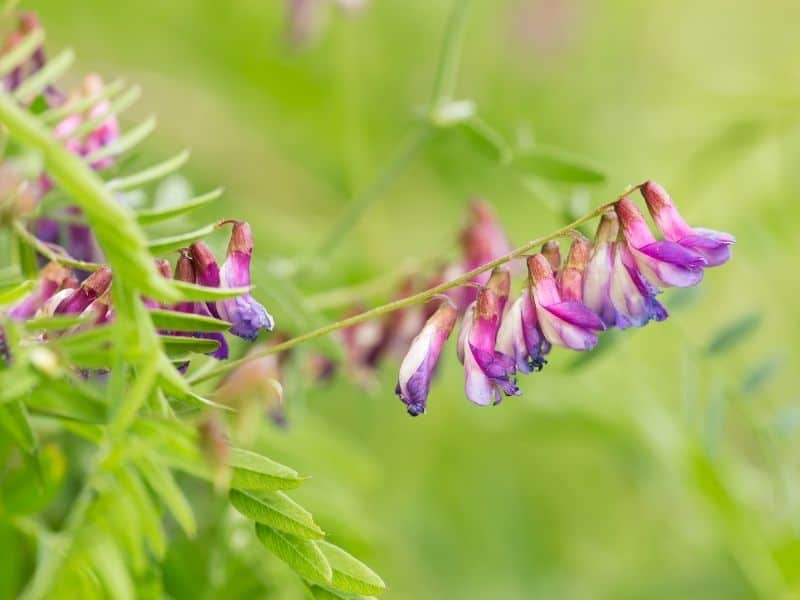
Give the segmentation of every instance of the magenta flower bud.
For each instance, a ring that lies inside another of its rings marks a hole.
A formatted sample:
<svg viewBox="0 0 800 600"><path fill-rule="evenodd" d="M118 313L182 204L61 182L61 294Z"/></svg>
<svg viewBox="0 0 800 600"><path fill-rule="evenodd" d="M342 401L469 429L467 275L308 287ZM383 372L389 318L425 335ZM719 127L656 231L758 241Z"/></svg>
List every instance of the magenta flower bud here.
<svg viewBox="0 0 800 600"><path fill-rule="evenodd" d="M216 303L218 312L220 317L232 323L231 333L245 339L251 340L255 339L260 329L273 330L274 322L272 315L248 293L232 299L223 300ZM250 285L250 266L253 248L253 242L251 228L246 222L234 222L225 262L220 270L220 278L222 287L245 287Z"/></svg>
<svg viewBox="0 0 800 600"><path fill-rule="evenodd" d="M102 267L87 277L80 286L76 289L56 307L55 314L79 314L91 304L97 298L108 290L111 284L112 276L110 269L107 267Z"/></svg>
<svg viewBox="0 0 800 600"><path fill-rule="evenodd" d="M495 350L496 339L500 320L500 309L496 295L490 288L482 288L478 294L478 298L468 311L473 314L465 318L460 339L463 345L461 352L465 368L465 393L469 400L480 405L498 404L502 399L501 391L508 396L521 394L516 384L516 367L514 358Z"/></svg>
<svg viewBox="0 0 800 600"><path fill-rule="evenodd" d="M528 258L528 267L532 284L532 292L540 327L546 339L551 343L580 351L593 349L598 340L596 332L606 328L597 315L580 302L562 299L549 262L543 255L537 254Z"/></svg>
<svg viewBox="0 0 800 600"><path fill-rule="evenodd" d="M544 243L541 248L541 254L547 259L554 274L558 274L561 268L562 260L559 243L554 240L549 241Z"/></svg>
<svg viewBox="0 0 800 600"><path fill-rule="evenodd" d="M512 305L503 320L498 331L496 347L497 351L514 358L519 371L526 374L536 370L541 370L547 362L544 357L550 351L550 344L544 337L539 327L536 311L533 301L530 288L526 287Z"/></svg>
<svg viewBox="0 0 800 600"><path fill-rule="evenodd" d="M71 282L72 272L55 262L49 262L41 272L36 289L8 309L7 316L12 320L22 321L30 318L67 283Z"/></svg>
<svg viewBox="0 0 800 600"><path fill-rule="evenodd" d="M182 251L180 256L176 264L173 278L178 281L182 281L190 283L195 283L196 278L194 266L192 258L187 254ZM227 359L229 355L229 349L227 341L221 332L199 332L192 334L195 337L215 340L220 344L210 355L219 360ZM186 313L193 314L198 314L204 316L212 316L206 304L197 302L180 302L175 306L175 310Z"/></svg>
<svg viewBox="0 0 800 600"><path fill-rule="evenodd" d="M611 301L610 294L611 279L614 260L614 246L618 233L618 219L615 212L610 210L604 213L598 226L590 258L584 274L583 289L583 302L593 312L598 315L607 328L616 325L616 311Z"/></svg>
<svg viewBox="0 0 800 600"><path fill-rule="evenodd" d="M661 291L648 282L639 270L629 246L624 241L617 241L612 248L613 263L609 295L615 314L615 319L613 324L622 329L632 326L638 327L643 326L651 320L662 321L667 318L668 312L654 297Z"/></svg>
<svg viewBox="0 0 800 600"><path fill-rule="evenodd" d="M736 241L733 235L723 232L701 228L693 228L687 224L678 211L666 190L658 184L652 181L647 181L641 186L640 190L646 202L649 211L659 229L666 240L675 242L688 249L705 259L707 267L719 266L730 259L732 251L731 247Z"/></svg>
<svg viewBox="0 0 800 600"><path fill-rule="evenodd" d="M591 247L589 241L582 237L573 241L569 253L566 264L563 269L558 275L558 286L562 300L583 303L583 283L584 273L588 263Z"/></svg>
<svg viewBox="0 0 800 600"><path fill-rule="evenodd" d="M417 416L425 412L431 379L438 361L443 345L450 335L455 324L458 314L456 306L449 300L444 300L436 311L427 321L420 332L412 341L407 353L401 362L397 386L395 392L406 405L408 413L413 416Z"/></svg>
<svg viewBox="0 0 800 600"><path fill-rule="evenodd" d="M638 208L627 198L623 198L617 202L615 207L625 239L640 270L651 283L660 287L687 287L695 285L701 281L706 260L694 252L673 241L657 241L650 230L647 223Z"/></svg>
<svg viewBox="0 0 800 600"><path fill-rule="evenodd" d="M510 286L511 280L510 273L506 267L502 266L498 266L492 272L486 286L496 295L498 306L498 311L501 321L504 315L510 292Z"/></svg>
<svg viewBox="0 0 800 600"><path fill-rule="evenodd" d="M189 248L189 252L193 262L193 269L196 275L196 283L208 287L220 287L220 273L219 266L213 253L207 244L201 240L192 244Z"/></svg>

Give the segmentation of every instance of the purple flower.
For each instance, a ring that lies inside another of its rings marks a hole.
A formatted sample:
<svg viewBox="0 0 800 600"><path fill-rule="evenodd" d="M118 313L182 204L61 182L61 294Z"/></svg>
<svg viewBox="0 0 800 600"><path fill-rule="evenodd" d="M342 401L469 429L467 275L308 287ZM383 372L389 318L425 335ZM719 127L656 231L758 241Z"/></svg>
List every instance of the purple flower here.
<svg viewBox="0 0 800 600"><path fill-rule="evenodd" d="M701 281L706 260L691 250L673 241L656 241L639 209L627 198L622 198L616 204L615 208L625 239L640 270L651 283L660 287L687 287L695 285Z"/></svg>
<svg viewBox="0 0 800 600"><path fill-rule="evenodd" d="M495 350L496 339L501 316L497 296L490 288L484 287L479 291L477 299L469 308L465 316L460 337L460 347L459 355L465 367L465 393L469 400L480 405L498 404L501 400L501 390L508 396L521 394L516 384L516 367L514 358Z"/></svg>
<svg viewBox="0 0 800 600"><path fill-rule="evenodd" d="M584 273L586 269L591 249L591 245L588 240L582 237L574 240L571 245L566 264L562 270L558 273L557 280L558 287L562 300L575 302L583 304L583 285Z"/></svg>
<svg viewBox="0 0 800 600"><path fill-rule="evenodd" d="M22 321L33 317L42 306L67 284L74 283L71 271L54 262L50 262L40 273L39 281L35 290L8 309L7 316L13 320Z"/></svg>
<svg viewBox="0 0 800 600"><path fill-rule="evenodd" d="M196 242L189 248L193 259L198 283L212 287L250 287L250 265L253 248L252 232L249 225L244 222L235 222L228 248L226 259L220 269L212 252L204 242ZM274 321L265 308L248 293L233 298L207 303L207 307L213 316L229 321L232 325L230 332L249 341L255 339L260 329L273 330Z"/></svg>
<svg viewBox="0 0 800 600"><path fill-rule="evenodd" d="M544 357L550 350L550 344L544 337L539 327L536 311L533 301L530 287L526 287L512 305L501 323L497 337L496 349L503 354L514 357L517 369L523 373L529 373L535 370L541 370L546 362Z"/></svg>
<svg viewBox="0 0 800 600"><path fill-rule="evenodd" d="M87 277L79 287L71 292L71 294L61 301L55 309L54 314L80 314L95 300L107 291L111 285L112 275L109 267L102 267Z"/></svg>
<svg viewBox="0 0 800 600"><path fill-rule="evenodd" d="M397 386L395 392L406 405L408 413L413 416L417 416L425 412L431 379L443 346L450 334L455 324L458 313L456 306L449 299L442 302L436 311L427 321L422 329L412 341L407 353L401 362Z"/></svg>
<svg viewBox="0 0 800 600"><path fill-rule="evenodd" d="M549 262L541 253L528 258L528 267L531 278L533 298L540 326L545 337L550 343L580 351L593 349L598 340L596 332L606 328L597 315L580 302L572 300L563 300L560 293Z"/></svg>
<svg viewBox="0 0 800 600"><path fill-rule="evenodd" d="M190 283L195 283L196 279L195 270L192 259L189 255L182 253L176 264L173 279ZM191 334L183 334L202 338L215 340L220 344L210 355L220 360L227 359L229 354L229 350L227 342L224 336L221 332L198 332ZM207 307L204 303L192 302L182 302L175 305L175 310L186 313L193 314L198 314L204 316L211 316Z"/></svg>
<svg viewBox="0 0 800 600"><path fill-rule="evenodd" d="M499 266L493 270L486 285L494 294L497 299L499 319L502 320L508 300L510 292L510 286L511 280L510 273L507 268L503 266Z"/></svg>
<svg viewBox="0 0 800 600"><path fill-rule="evenodd" d="M585 272L583 287L584 296L583 300L587 307L600 317L606 327L616 327L623 329L632 326L643 326L651 320L661 321L667 318L668 314L666 310L654 297L661 291L646 280L640 271L627 244L623 241L615 241L618 229L618 221L615 213L610 211L602 216L595 239L591 256Z"/></svg>
<svg viewBox="0 0 800 600"><path fill-rule="evenodd" d="M640 190L646 202L649 211L659 229L666 240L677 243L705 259L707 267L719 266L730 259L732 251L731 247L736 241L733 235L723 232L701 228L693 228L687 224L678 211L665 189L654 181L647 181L641 186Z"/></svg>

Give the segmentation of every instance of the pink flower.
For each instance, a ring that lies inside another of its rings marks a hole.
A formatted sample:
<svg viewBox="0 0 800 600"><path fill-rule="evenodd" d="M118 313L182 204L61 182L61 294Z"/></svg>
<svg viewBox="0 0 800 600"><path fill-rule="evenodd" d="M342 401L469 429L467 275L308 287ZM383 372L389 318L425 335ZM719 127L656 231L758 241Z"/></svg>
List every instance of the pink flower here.
<svg viewBox="0 0 800 600"><path fill-rule="evenodd" d="M480 405L498 404L501 400L501 389L507 396L520 394L516 381L516 368L514 358L495 350L496 339L501 316L498 298L493 290L485 286L479 291L477 300L471 305L465 316L460 337L460 347L459 354L465 368L465 392L469 400Z"/></svg>
<svg viewBox="0 0 800 600"><path fill-rule="evenodd" d="M641 186L640 190L646 202L649 211L665 239L672 242L676 242L704 259L707 267L719 266L730 259L732 251L731 246L736 242L733 235L723 232L701 228L693 228L687 224L678 211L665 189L654 181L647 181Z"/></svg>
<svg viewBox="0 0 800 600"><path fill-rule="evenodd" d="M539 326L538 319L532 296L530 287L526 287L512 305L503 319L498 332L496 348L500 353L513 357L516 363L516 368L523 373L529 373L535 370L541 370L546 362L544 357L550 350L550 344L544 337Z"/></svg>
<svg viewBox="0 0 800 600"><path fill-rule="evenodd" d="M545 337L550 343L580 351L593 349L598 340L596 332L606 328L600 318L580 302L572 300L563 300L548 260L540 253L528 258L528 267L531 278L533 298L540 326Z"/></svg>
<svg viewBox="0 0 800 600"><path fill-rule="evenodd" d="M436 311L427 321L420 332L412 341L408 351L401 363L398 380L395 392L406 405L408 413L414 417L425 412L431 379L444 344L453 329L458 313L456 307L451 301L447 300L442 302Z"/></svg>
<svg viewBox="0 0 800 600"><path fill-rule="evenodd" d="M623 198L617 202L615 207L625 239L639 269L651 283L660 287L687 287L695 285L701 281L706 260L691 250L673 241L657 241L650 230L647 223L638 208L627 198Z"/></svg>
<svg viewBox="0 0 800 600"><path fill-rule="evenodd" d="M39 309L61 289L70 289L77 286L71 271L54 262L51 262L41 271L36 289L8 309L6 314L10 319L22 321L33 317Z"/></svg>

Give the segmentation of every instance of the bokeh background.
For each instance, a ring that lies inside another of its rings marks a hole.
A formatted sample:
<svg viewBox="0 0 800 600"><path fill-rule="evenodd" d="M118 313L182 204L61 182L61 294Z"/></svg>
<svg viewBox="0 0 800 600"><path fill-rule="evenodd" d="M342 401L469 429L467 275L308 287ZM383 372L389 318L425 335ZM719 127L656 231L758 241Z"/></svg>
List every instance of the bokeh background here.
<svg viewBox="0 0 800 600"><path fill-rule="evenodd" d="M524 395L487 410L463 399L461 373L451 344L424 418L410 419L393 393L397 365L385 362L372 385L356 385L341 372L328 386L311 386L301 372L287 391L288 429L257 421L250 444L314 477L297 495L333 540L347 545L386 578L389 598L769 598L794 587L800 574L800 522L798 354L800 311L797 299L800 76L796 63L800 4L791 1L657 0L475 0L469 14L456 97L474 100L484 118L513 142L551 144L590 157L608 174L605 184L581 187L522 178L484 160L460 143L438 139L396 176L353 228L300 279L286 279L298 257L311 254L352 199L380 172L428 102L451 2L375 0L349 13L320 1L316 26L289 34L284 2L188 0L126 2L42 0L21 5L40 12L51 48L75 47L82 69L143 84L145 95L125 120L157 112L160 126L145 146L149 157L165 157L186 146L194 153L185 180L198 192L223 184L227 194L204 216L247 218L256 230L256 292L290 331L300 332L340 315L348 306L315 309L320 293L390 275L402 265L453 255L469 198L479 195L490 201L515 243L545 234L591 206L612 200L625 186L651 177L668 188L691 223L733 232L739 238L731 264L709 271L699 289L665 295L671 319L603 340L598 351L583 357L556 351L544 372L522 379ZM208 511L199 538L186 541L176 532L163 573L173 598L302 597L303 589L281 562L229 536ZM386 291L354 299L369 307L387 298Z"/></svg>

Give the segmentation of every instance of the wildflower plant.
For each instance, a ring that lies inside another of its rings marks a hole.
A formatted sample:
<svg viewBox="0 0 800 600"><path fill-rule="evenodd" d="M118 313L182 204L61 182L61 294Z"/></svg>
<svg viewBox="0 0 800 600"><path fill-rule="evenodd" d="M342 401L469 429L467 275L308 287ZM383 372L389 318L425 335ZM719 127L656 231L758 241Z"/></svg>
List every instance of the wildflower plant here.
<svg viewBox="0 0 800 600"><path fill-rule="evenodd" d="M300 576L316 598L376 596L386 589L381 578L348 551L325 540L324 530L290 494L307 480L295 470L237 445L226 424L253 393L274 423L281 423L285 377L279 360L296 346L335 332L350 373L369 373L378 362L392 359L399 370L396 393L409 415L425 414L439 362L451 338L463 367L465 397L486 407L522 394L518 376L545 377L552 346L587 353L602 343L606 330L639 327L667 318L667 309L656 299L662 288L697 285L706 269L729 261L733 236L688 225L662 186L646 181L559 230L514 247L487 202L473 201L461 240L462 255L429 273L401 282L397 299L293 337L287 336L251 284L251 264L258 260L258 242L248 224L230 215L192 231L155 236L151 225L169 223L220 198L218 189L166 208L131 208L129 196L181 169L189 157L186 152L136 171L124 160L156 126L152 117L126 130L118 117L138 97L139 90L89 74L71 91L60 84L75 57L70 50L49 58L44 49L45 31L33 14L22 13L0 57L0 119L6 144L0 167L0 220L14 244L0 289L0 430L16 447L9 461L46 489L53 484L41 441L78 438L92 448L84 464L68 466L80 474L81 486L70 502L69 512L51 529L41 515L20 515L12 522L38 546L38 561L22 596L41 599L79 588L82 597L133 597L138 582L156 572L167 548L160 507L164 506L187 536L198 532L191 500L175 476L179 473L210 483L253 528L253 537ZM452 98L465 3L458 3L450 21L432 100L425 116L386 171L401 169L436 133L456 134L504 166L547 178L591 181L599 177L593 168L561 152L542 149L517 154L478 114L473 103ZM380 192L380 182L356 200L320 247L343 235ZM323 385L335 362L333 356L315 355L310 377ZM227 253L220 261L205 240L219 230L228 234ZM652 218L655 232L632 198L639 192ZM577 228L598 220L595 239L586 239Z"/></svg>

